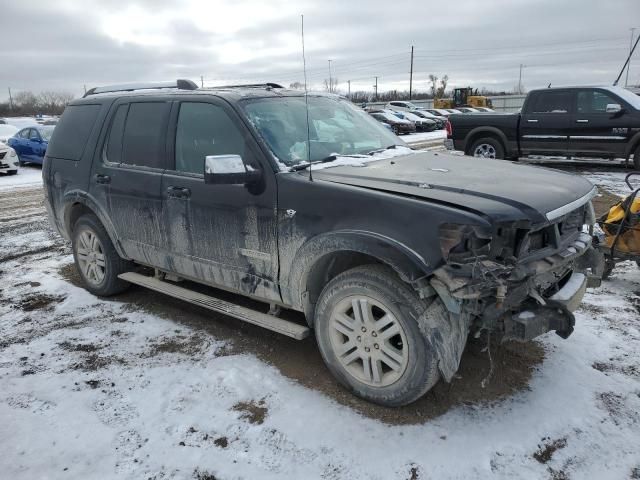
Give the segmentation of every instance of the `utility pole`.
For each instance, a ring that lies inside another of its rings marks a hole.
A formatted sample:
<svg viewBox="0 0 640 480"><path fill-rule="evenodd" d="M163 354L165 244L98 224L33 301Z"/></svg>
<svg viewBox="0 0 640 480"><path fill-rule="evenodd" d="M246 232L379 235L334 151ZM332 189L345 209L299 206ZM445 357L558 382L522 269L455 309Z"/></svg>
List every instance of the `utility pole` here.
<svg viewBox="0 0 640 480"><path fill-rule="evenodd" d="M409 100L413 99L412 98L412 86L413 68L414 52L414 48L415 47L411 46L411 55L410 72L410 76L409 95Z"/></svg>
<svg viewBox="0 0 640 480"><path fill-rule="evenodd" d="M520 64L519 73L518 90L518 94L522 94L522 70L524 66L523 64Z"/></svg>
<svg viewBox="0 0 640 480"><path fill-rule="evenodd" d="M83 85L84 90L84 94L86 94L87 90L86 88L86 84Z"/></svg>
<svg viewBox="0 0 640 480"><path fill-rule="evenodd" d="M375 76L375 83L374 88L375 94L374 98L376 102L378 99L378 76Z"/></svg>
<svg viewBox="0 0 640 480"><path fill-rule="evenodd" d="M635 29L636 28L631 28L630 49L629 51L631 52L633 44ZM630 64L630 58L629 61L627 65L627 68L625 82L625 87L629 86L628 85L628 80Z"/></svg>
<svg viewBox="0 0 640 480"><path fill-rule="evenodd" d="M204 85L203 84L203 77L201 74L201 87L202 89Z"/></svg>
<svg viewBox="0 0 640 480"><path fill-rule="evenodd" d="M351 80L349 80L347 81L348 85L348 91L347 98L350 98L350 84Z"/></svg>
<svg viewBox="0 0 640 480"><path fill-rule="evenodd" d="M10 106L10 110L13 110L13 104L11 90L9 86L8 88L9 98Z"/></svg>
<svg viewBox="0 0 640 480"><path fill-rule="evenodd" d="M328 60L329 70L329 92L332 93L333 93L333 89L332 76L331 64L332 60L330 59Z"/></svg>

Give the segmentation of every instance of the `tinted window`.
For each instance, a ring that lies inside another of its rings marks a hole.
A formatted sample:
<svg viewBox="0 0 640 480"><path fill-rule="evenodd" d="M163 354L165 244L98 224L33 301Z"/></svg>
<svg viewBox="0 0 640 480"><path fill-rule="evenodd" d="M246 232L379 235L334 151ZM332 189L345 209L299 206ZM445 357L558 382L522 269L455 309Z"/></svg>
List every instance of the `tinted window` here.
<svg viewBox="0 0 640 480"><path fill-rule="evenodd" d="M203 174L204 168L204 160L207 155L213 155L236 154L242 157L245 163L249 163L245 149L245 142L242 134L222 107L206 103L186 102L181 104L177 125L175 155L175 170L185 172Z"/></svg>
<svg viewBox="0 0 640 480"><path fill-rule="evenodd" d="M18 132L17 136L21 138L29 138L29 135L30 129L26 128L28 129L24 129L19 132Z"/></svg>
<svg viewBox="0 0 640 480"><path fill-rule="evenodd" d="M131 165L164 168L164 156L166 116L168 109L168 103L150 102L148 103L134 103L130 104L123 137L123 146L122 163Z"/></svg>
<svg viewBox="0 0 640 480"><path fill-rule="evenodd" d="M587 91L579 91L577 99L577 109L578 113L585 113L589 114L598 113L606 113L606 108L607 104L620 104L620 101L614 97L608 95L600 91L591 90Z"/></svg>
<svg viewBox="0 0 640 480"><path fill-rule="evenodd" d="M106 160L113 163L121 163L122 159L122 142L126 117L128 109L128 105L120 105L117 110L113 118L110 129L108 138L105 149Z"/></svg>
<svg viewBox="0 0 640 480"><path fill-rule="evenodd" d="M66 107L63 114L56 126L52 135L51 140L47 149L47 156L66 159L77 161L80 160L98 115L100 109L100 105L76 105Z"/></svg>
<svg viewBox="0 0 640 480"><path fill-rule="evenodd" d="M40 139L40 136L37 130L35 129L30 129L29 135L29 139L32 140L36 140L36 141Z"/></svg>
<svg viewBox="0 0 640 480"><path fill-rule="evenodd" d="M530 111L530 113L568 113L571 108L572 94L569 92L552 92L546 92L538 93L533 103L533 107Z"/></svg>

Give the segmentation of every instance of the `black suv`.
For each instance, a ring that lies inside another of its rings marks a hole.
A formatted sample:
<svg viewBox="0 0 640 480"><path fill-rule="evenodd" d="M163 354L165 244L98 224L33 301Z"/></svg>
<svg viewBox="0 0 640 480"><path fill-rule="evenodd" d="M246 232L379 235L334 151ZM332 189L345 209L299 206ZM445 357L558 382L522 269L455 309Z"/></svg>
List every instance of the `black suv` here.
<svg viewBox="0 0 640 480"><path fill-rule="evenodd" d="M87 289L97 295L114 295L135 283L294 337L303 338L313 328L326 365L342 384L361 397L392 407L417 400L441 378L449 382L457 369L468 335L490 330L506 338L529 340L552 329L565 338L574 328L573 312L591 280L596 282L600 263L582 226L595 221L590 201L596 190L588 181L574 175L494 161L479 164L473 159L412 150L363 111L338 96L302 93L272 84L199 89L192 82L182 80L170 85L136 85L96 88L66 108L50 141L43 172L48 210L53 224L72 244L75 261ZM263 312L218 299L214 292L195 283L240 294L265 302ZM305 314L306 323L289 320L279 317L282 307Z"/></svg>

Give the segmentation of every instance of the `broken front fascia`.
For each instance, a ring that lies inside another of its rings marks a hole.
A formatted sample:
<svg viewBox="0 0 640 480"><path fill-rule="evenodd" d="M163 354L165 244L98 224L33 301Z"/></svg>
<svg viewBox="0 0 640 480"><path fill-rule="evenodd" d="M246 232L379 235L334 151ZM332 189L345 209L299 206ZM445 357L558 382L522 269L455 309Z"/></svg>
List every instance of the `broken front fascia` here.
<svg viewBox="0 0 640 480"><path fill-rule="evenodd" d="M471 314L475 319L474 328L503 332L505 338L528 340L554 329L564 339L572 332L574 323L573 311L579 304L587 286L597 286L603 258L591 247L591 236L577 229L563 238L559 233L562 228L568 229L571 218L567 215L564 219L566 225L551 224L539 229L529 229L522 225L501 226L492 233L476 227L446 224L441 227L441 250L447 263L435 271L429 283L453 314ZM589 205L574 218L573 229L577 219L582 219L580 226L592 218ZM541 236L550 246L543 243L535 250L529 250L535 241L534 235Z"/></svg>

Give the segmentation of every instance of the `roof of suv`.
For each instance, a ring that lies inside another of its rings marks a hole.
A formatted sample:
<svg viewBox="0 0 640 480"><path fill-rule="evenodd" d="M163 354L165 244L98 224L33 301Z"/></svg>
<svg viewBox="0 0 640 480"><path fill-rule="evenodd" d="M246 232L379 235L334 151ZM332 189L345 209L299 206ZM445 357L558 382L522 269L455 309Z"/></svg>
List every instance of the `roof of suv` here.
<svg viewBox="0 0 640 480"><path fill-rule="evenodd" d="M156 88L142 84L138 87L129 83L128 85L123 85L121 90L96 91L90 90L83 98L75 100L71 104L91 103L97 99L109 98L109 99L133 96L137 97L146 96L183 95L187 96L200 95L215 95L235 100L251 97L289 97L304 96L304 91L285 88L275 84L226 86L189 89L163 86ZM308 92L315 96L326 96L336 98L340 96L323 92ZM119 86L102 87L108 89L114 89Z"/></svg>

